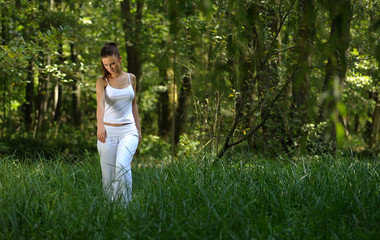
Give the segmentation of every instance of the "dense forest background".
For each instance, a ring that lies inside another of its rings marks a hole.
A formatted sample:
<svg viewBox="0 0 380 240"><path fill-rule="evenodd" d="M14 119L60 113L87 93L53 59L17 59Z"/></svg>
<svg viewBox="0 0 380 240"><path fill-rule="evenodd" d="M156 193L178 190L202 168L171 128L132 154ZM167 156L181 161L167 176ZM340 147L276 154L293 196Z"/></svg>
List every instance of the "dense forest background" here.
<svg viewBox="0 0 380 240"><path fill-rule="evenodd" d="M114 41L120 46L124 69L135 74L138 80L137 96L142 125L143 139L139 149L140 154L189 154L205 151L219 157L237 150L272 154L285 153L290 155L330 153L340 151L379 153L380 123L380 0L151 0L51 0L47 1L1 0L0 21L0 120L1 152L9 151L9 143L21 140L47 142L61 141L70 145L96 147L96 103L95 82L101 74L99 52L105 42Z"/></svg>

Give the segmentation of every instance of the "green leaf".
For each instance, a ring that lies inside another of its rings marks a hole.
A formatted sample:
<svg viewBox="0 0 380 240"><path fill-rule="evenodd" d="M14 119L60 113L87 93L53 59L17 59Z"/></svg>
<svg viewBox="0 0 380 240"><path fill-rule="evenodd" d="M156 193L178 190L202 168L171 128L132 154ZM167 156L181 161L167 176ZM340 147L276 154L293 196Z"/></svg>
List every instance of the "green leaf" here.
<svg viewBox="0 0 380 240"><path fill-rule="evenodd" d="M343 125L338 121L335 122L336 133L336 137L338 146L342 146L343 141L345 137L345 133Z"/></svg>

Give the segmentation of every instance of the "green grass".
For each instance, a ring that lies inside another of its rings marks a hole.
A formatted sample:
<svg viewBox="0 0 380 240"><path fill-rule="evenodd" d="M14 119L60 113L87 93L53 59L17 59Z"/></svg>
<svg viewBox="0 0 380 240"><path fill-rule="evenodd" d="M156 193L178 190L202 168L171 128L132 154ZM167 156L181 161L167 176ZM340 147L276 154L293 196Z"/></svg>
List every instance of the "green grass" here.
<svg viewBox="0 0 380 240"><path fill-rule="evenodd" d="M134 198L127 208L105 201L102 191L100 169L97 156L86 153L81 156L75 156L82 161L67 163L58 154L55 162L40 159L18 162L16 157L3 157L0 162L0 239L378 239L380 235L380 165L378 160L331 158L308 160L263 160L253 157L240 156L243 161L211 163L207 160L183 159L177 163L158 166L143 166L135 164L133 168L134 190Z"/></svg>

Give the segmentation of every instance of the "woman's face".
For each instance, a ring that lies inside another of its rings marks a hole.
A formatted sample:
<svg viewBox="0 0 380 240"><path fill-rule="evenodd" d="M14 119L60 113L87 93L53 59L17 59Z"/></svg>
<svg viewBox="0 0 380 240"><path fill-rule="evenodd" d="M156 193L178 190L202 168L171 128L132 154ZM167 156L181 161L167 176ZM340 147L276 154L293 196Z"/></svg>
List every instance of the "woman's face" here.
<svg viewBox="0 0 380 240"><path fill-rule="evenodd" d="M102 62L104 66L109 73L113 75L118 74L121 72L121 57L112 56L109 56L102 58Z"/></svg>

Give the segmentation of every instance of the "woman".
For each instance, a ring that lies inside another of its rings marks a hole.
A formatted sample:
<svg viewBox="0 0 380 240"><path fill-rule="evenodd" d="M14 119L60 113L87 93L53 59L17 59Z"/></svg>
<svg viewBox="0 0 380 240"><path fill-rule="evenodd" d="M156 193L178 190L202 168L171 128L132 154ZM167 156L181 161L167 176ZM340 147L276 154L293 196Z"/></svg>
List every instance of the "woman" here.
<svg viewBox="0 0 380 240"><path fill-rule="evenodd" d="M97 103L97 145L100 156L103 186L106 193L111 200L120 200L127 203L131 200L132 183L131 162L141 139L141 132L138 109L135 96L136 84L136 79L135 75L123 71L121 65L121 58L118 47L115 43L106 43L101 50L101 57L103 77L99 78L96 83Z"/></svg>

